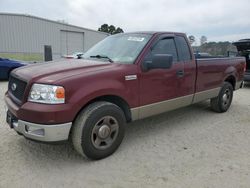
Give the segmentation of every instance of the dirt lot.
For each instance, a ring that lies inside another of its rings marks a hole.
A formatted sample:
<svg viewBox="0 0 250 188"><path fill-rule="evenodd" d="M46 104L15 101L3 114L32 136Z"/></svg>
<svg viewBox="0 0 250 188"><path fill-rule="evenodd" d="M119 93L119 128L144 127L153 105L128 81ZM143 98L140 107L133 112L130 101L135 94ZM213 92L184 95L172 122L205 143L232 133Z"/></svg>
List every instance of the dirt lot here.
<svg viewBox="0 0 250 188"><path fill-rule="evenodd" d="M9 128L5 121L5 112L3 99L4 93L7 88L7 82L0 82L0 140L0 187L103 187L164 187L207 188L224 187L228 188L249 187L250 181L250 86L239 91L235 92L234 100L230 109L227 113L219 114L210 111L208 102L201 103L185 108L140 121L135 122L128 125L126 135L124 140L118 151L108 158L98 161L90 161L83 158L76 153L69 144L59 145L49 145L32 142L25 139Z"/></svg>

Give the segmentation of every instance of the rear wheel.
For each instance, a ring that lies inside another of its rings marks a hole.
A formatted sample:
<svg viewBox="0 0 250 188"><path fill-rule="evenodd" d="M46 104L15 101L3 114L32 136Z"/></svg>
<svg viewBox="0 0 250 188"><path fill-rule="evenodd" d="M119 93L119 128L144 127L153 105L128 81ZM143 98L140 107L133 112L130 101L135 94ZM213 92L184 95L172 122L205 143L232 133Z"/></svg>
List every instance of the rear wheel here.
<svg viewBox="0 0 250 188"><path fill-rule="evenodd" d="M211 107L214 111L222 113L222 112L226 112L229 108L231 104L233 97L233 86L228 82L224 82L224 83L220 91L218 96L216 97L211 99L210 104L211 102Z"/></svg>
<svg viewBox="0 0 250 188"><path fill-rule="evenodd" d="M75 149L82 155L92 159L101 159L106 157L110 155L118 148L121 143L124 136L125 128L124 130L125 121L125 117L123 111L116 105L108 102L104 102L96 102L86 107L78 116L73 126L72 135L72 142Z"/></svg>

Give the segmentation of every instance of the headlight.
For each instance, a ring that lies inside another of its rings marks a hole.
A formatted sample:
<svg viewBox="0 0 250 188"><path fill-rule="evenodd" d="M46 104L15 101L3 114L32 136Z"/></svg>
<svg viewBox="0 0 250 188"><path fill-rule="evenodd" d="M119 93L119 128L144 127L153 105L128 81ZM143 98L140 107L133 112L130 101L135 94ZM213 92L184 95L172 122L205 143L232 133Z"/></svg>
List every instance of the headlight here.
<svg viewBox="0 0 250 188"><path fill-rule="evenodd" d="M61 104L65 102L65 91L63 87L61 86L50 85L40 84L33 84L33 85L29 94L29 96L28 101L40 103L53 104Z"/></svg>

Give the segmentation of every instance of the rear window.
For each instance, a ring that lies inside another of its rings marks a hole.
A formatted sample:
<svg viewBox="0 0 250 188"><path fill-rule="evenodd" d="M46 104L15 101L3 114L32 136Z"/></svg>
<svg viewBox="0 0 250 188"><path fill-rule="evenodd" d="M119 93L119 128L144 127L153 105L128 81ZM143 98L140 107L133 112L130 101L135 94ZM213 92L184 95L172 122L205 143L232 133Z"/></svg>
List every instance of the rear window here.
<svg viewBox="0 0 250 188"><path fill-rule="evenodd" d="M188 61L192 59L190 52L189 47L184 37L180 36L176 36L176 41L177 49L178 53L179 61Z"/></svg>

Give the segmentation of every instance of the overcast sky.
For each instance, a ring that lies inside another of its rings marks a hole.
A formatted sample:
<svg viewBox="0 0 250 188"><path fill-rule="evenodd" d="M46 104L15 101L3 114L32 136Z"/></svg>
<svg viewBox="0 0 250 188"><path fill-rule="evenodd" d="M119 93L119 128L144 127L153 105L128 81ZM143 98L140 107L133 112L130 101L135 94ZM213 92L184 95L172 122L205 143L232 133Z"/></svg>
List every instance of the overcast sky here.
<svg viewBox="0 0 250 188"><path fill-rule="evenodd" d="M0 12L19 13L23 13L54 20L65 20L67 23L96 30L103 23L113 24L117 27L121 27L125 32L146 30L175 31L184 32L190 35L194 35L198 41L202 35L206 35L209 41L235 41L244 38L250 38L250 0L208 0L206 1L198 0L114 0L42 0L38 1L34 0L0 0Z"/></svg>

